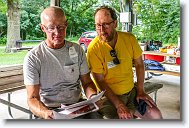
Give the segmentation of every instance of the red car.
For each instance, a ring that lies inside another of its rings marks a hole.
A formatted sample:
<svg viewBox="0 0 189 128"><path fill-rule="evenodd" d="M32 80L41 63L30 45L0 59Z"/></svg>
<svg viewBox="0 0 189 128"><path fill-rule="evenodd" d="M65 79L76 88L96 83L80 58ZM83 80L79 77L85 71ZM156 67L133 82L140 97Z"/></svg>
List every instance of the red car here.
<svg viewBox="0 0 189 128"><path fill-rule="evenodd" d="M90 43L97 35L96 31L86 31L88 32L84 32L79 39L79 43L81 47L82 47L85 52L87 52L87 48Z"/></svg>

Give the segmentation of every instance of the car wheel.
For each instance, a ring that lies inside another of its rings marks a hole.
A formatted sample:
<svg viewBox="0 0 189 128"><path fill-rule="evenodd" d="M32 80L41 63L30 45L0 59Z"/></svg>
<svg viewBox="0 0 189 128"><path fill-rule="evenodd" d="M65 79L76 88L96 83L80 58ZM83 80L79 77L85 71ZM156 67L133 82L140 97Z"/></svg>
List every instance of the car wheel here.
<svg viewBox="0 0 189 128"><path fill-rule="evenodd" d="M80 45L83 49L86 54L87 50L87 49L85 44L80 44Z"/></svg>

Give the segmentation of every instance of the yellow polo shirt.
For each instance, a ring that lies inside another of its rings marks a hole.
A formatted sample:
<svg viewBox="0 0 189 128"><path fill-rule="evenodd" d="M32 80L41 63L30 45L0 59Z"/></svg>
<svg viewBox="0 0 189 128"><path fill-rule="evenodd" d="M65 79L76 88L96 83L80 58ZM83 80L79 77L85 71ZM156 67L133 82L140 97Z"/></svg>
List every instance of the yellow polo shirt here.
<svg viewBox="0 0 189 128"><path fill-rule="evenodd" d="M110 47L107 42L101 42L100 43L98 35L96 38L95 37L88 47L87 56L87 58L90 70L95 73L100 73L104 74L105 78L105 81L115 94L120 95L124 94L130 91L131 91L134 86L133 74L132 67L133 62L132 64L133 59L139 58L142 54L142 50L135 37L135 36L130 33L125 32L117 31L118 37L117 42L115 46L115 50L117 54L117 56L120 62L120 64L116 65L112 64L113 58L110 54L110 52L112 49L111 45Z"/></svg>

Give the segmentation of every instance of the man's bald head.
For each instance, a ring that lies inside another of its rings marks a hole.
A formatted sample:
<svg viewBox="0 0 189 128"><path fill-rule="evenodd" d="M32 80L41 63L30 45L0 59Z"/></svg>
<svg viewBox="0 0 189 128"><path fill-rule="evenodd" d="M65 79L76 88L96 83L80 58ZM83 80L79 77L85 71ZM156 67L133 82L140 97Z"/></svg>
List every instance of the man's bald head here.
<svg viewBox="0 0 189 128"><path fill-rule="evenodd" d="M56 18L65 17L66 20L66 17L64 12L63 9L57 6L51 6L43 10L43 12L41 14L41 23L44 24L45 20L49 20L47 21L51 20L55 20L53 19Z"/></svg>

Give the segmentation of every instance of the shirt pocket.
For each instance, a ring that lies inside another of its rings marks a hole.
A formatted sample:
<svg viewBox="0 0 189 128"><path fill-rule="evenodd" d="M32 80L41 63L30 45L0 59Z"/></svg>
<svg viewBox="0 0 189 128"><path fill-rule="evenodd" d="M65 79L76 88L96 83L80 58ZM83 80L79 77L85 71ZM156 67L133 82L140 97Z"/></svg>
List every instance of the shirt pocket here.
<svg viewBox="0 0 189 128"><path fill-rule="evenodd" d="M65 66L64 66L65 80L66 82L70 82L73 83L77 82L77 81L79 78L79 68L78 63L74 63L76 64Z"/></svg>

